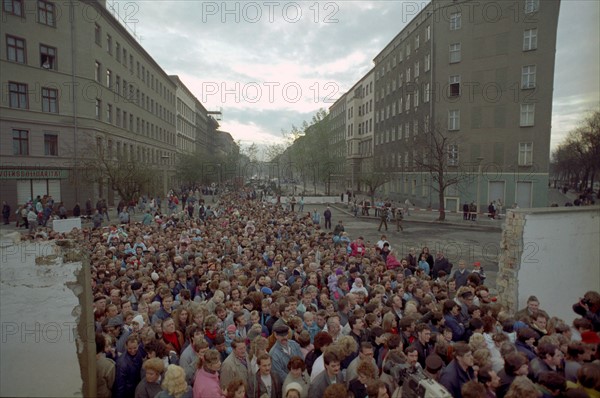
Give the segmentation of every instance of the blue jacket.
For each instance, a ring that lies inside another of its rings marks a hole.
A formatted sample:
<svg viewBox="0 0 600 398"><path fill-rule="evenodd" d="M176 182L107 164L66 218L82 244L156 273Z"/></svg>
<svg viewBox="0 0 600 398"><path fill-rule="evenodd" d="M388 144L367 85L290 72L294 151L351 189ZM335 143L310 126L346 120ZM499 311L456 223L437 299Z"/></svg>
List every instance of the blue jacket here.
<svg viewBox="0 0 600 398"><path fill-rule="evenodd" d="M288 373L288 369L287 366L291 357L296 356L303 357L299 344L292 340L288 340L287 344L290 352L288 355L284 350L279 341L272 347L269 353L272 359L272 371L277 377L280 384L282 385L286 378Z"/></svg>
<svg viewBox="0 0 600 398"><path fill-rule="evenodd" d="M130 397L134 396L136 388L141 379L141 371L143 360L143 350L138 349L136 355L132 356L128 353L121 355L116 362L116 374L114 386L114 398L120 398Z"/></svg>
<svg viewBox="0 0 600 398"><path fill-rule="evenodd" d="M470 367L466 372L461 368L456 359L455 359L450 362L448 366L442 370L439 381L448 391L455 398L462 398L461 389L464 384L471 380L475 380L474 370Z"/></svg>
<svg viewBox="0 0 600 398"><path fill-rule="evenodd" d="M464 325L460 324L458 320L453 316L447 313L444 317L445 321L445 325L452 330L452 342L463 341L465 334L465 329Z"/></svg>

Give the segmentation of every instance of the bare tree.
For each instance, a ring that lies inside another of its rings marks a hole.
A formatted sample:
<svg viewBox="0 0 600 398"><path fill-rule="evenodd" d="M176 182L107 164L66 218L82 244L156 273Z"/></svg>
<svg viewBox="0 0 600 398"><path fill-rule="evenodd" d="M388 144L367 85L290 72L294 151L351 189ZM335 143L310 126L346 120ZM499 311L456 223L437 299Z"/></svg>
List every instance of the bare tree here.
<svg viewBox="0 0 600 398"><path fill-rule="evenodd" d="M156 194L160 189L156 176L160 174L159 170L141 162L131 159L119 154L113 154L111 150L98 145L89 147L93 148L81 163L85 178L89 182L102 184L107 183L109 188L117 192L122 200L129 201L136 199L143 194Z"/></svg>
<svg viewBox="0 0 600 398"><path fill-rule="evenodd" d="M373 205L375 201L375 196L377 189L385 184L391 180L391 176L390 173L373 171L375 172L361 173L358 177L358 181L366 187L366 192L369 196L371 200L371 204Z"/></svg>
<svg viewBox="0 0 600 398"><path fill-rule="evenodd" d="M433 189L438 192L439 206L439 214L438 221L444 221L446 212L445 209L445 193L448 188L458 184L469 176L462 173L458 173L458 137L449 137L440 127L436 126L418 135L415 141L415 148L419 148L413 160L417 170L425 172L430 175ZM451 167L457 168L456 172L448 172Z"/></svg>
<svg viewBox="0 0 600 398"><path fill-rule="evenodd" d="M569 133L566 138L557 148L553 153L553 157L552 170L555 178L562 180L572 187L577 189L583 191L589 188L593 189L597 174L600 170L600 111L596 110L588 115L581 123L578 127ZM600 199L600 189L598 196Z"/></svg>

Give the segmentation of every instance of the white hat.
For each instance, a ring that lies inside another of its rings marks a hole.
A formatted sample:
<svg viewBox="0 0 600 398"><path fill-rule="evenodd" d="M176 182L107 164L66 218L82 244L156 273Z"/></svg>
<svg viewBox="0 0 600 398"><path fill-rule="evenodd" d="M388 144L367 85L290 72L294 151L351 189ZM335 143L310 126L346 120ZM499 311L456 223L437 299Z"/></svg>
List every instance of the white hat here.
<svg viewBox="0 0 600 398"><path fill-rule="evenodd" d="M144 320L142 315L139 314L135 316L132 321L138 323L140 328L143 328L145 324Z"/></svg>
<svg viewBox="0 0 600 398"><path fill-rule="evenodd" d="M159 280L159 276L156 272L152 272L151 277L151 279L155 282L157 282Z"/></svg>
<svg viewBox="0 0 600 398"><path fill-rule="evenodd" d="M299 383L295 382L292 382L287 385L285 390L284 392L284 396L287 396L287 393L291 390L295 390L299 393L301 394L303 393L303 389L301 385Z"/></svg>

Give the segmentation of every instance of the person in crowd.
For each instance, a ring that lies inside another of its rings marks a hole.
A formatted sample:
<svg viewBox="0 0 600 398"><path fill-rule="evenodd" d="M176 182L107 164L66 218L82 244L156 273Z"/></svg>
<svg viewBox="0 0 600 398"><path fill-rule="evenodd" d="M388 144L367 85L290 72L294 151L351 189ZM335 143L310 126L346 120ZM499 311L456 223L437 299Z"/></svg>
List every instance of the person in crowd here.
<svg viewBox="0 0 600 398"><path fill-rule="evenodd" d="M137 386L135 392L135 398L152 398L157 396L162 391L161 382L162 375L165 369L164 362L158 358L151 358L144 361L142 368L145 373L145 377L140 382Z"/></svg>
<svg viewBox="0 0 600 398"><path fill-rule="evenodd" d="M155 398L193 398L192 389L186 382L184 369L177 365L172 364L167 367L162 384L162 391L155 396Z"/></svg>
<svg viewBox="0 0 600 398"><path fill-rule="evenodd" d="M322 231L311 213L297 212L260 200L260 194L249 187L217 194L210 210L187 212L188 204L216 189L190 188L171 192L185 203L185 208L177 206L168 214L159 213L156 198L148 221L142 221L145 209L124 224L102 229L102 215L97 230L88 225L68 233L57 233L42 224L34 224L39 239L72 239L89 254L95 331L102 337L97 345L98 396L152 396L156 392L168 397L189 394L189 385L194 396L263 398L328 396L350 392L356 396L383 397L399 387L383 370L388 363L408 366L441 383L455 397L476 384L485 389L484 396L525 396L531 385L519 378L533 381L534 390L566 395L597 388L595 373L600 339L595 328L600 294L585 292L572 309L580 316L572 329L552 314L541 311L539 300L533 295L523 309L513 314L501 299L490 297L491 286L482 286L481 273L464 272L460 258L439 256L435 262L425 246L421 256L398 244L391 253L353 233L351 228L337 229L338 243L330 231ZM181 380L176 369L169 377L161 371L177 364L183 369L184 383L165 384L165 380ZM336 370L327 353L337 354L340 370ZM561 375L570 380L566 391L562 391ZM451 260L459 261L458 271L452 273ZM26 204L33 209L33 220L37 220L36 204ZM398 260L389 268L386 257ZM39 199L41 211L49 204ZM494 370L500 380L497 388ZM378 208L388 204L378 201Z"/></svg>

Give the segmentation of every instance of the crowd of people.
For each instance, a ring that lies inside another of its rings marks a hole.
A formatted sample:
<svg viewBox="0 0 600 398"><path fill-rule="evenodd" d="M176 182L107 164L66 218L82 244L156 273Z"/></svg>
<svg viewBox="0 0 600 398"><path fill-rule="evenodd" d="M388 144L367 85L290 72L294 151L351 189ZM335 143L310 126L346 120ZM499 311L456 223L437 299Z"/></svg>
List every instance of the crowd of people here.
<svg viewBox="0 0 600 398"><path fill-rule="evenodd" d="M198 191L169 197L170 212L152 214L148 223L115 223L103 228L86 228L66 234L89 249L96 334L98 397L289 398L372 398L421 396L407 387L407 375L418 375L439 388L440 397L600 397L599 333L600 329L600 293L590 291L573 307L579 317L570 325L543 310L552 307L530 296L526 308L512 314L492 297L479 264L470 265L457 258L457 268L441 253L434 255L426 248L397 254L384 236L373 246L365 245L361 237L350 238L341 221L334 228L322 229L309 212L292 211L290 206L262 201L251 189L222 193L208 212Z"/></svg>

